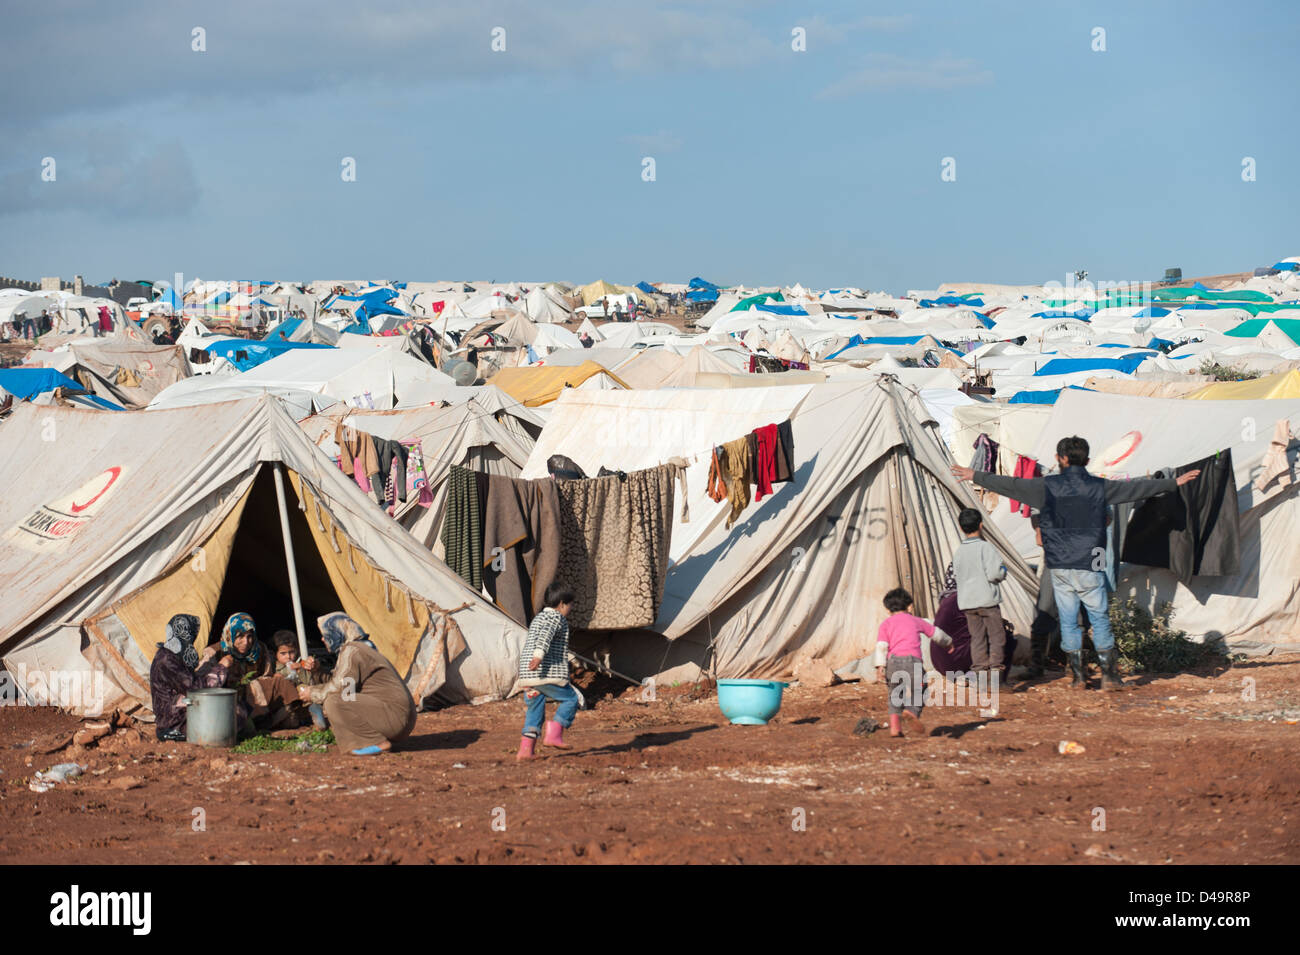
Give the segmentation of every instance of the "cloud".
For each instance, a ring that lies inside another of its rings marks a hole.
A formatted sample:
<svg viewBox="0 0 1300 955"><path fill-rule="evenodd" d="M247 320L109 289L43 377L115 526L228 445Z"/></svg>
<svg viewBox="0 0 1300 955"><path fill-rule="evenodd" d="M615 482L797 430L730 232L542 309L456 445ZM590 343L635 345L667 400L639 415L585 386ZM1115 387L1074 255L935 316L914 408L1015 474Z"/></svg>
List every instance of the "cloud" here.
<svg viewBox="0 0 1300 955"><path fill-rule="evenodd" d="M993 81L993 73L974 60L948 57L913 59L890 53L873 53L865 56L863 68L825 87L815 95L820 99L832 99L873 92L905 90L945 90L986 84Z"/></svg>
<svg viewBox="0 0 1300 955"><path fill-rule="evenodd" d="M105 110L131 108L147 121L150 106L215 101L268 103L302 94L359 91L371 86L413 88L532 75L582 76L760 67L762 60L783 48L784 37L750 23L742 6L723 0L700 0L686 7L663 0L580 0L562 6L494 0L451 8L418 0L392 0L381 7L347 0L227 0L222 4L188 2L121 4L50 0L9 12L0 42L0 124L16 127L54 121L64 115L94 115ZM505 50L492 50L493 29L504 28ZM105 38L130 37L129 47L114 51ZM206 49L194 51L192 35L201 28ZM49 57L57 49L57 67Z"/></svg>
<svg viewBox="0 0 1300 955"><path fill-rule="evenodd" d="M885 33L894 33L908 29L914 20L910 14L878 15L866 16L847 22L834 23L819 15L798 23L807 29L811 49L822 43L838 44L851 38L853 34L860 32Z"/></svg>
<svg viewBox="0 0 1300 955"><path fill-rule="evenodd" d="M633 145L648 155L656 155L674 152L680 149L683 144L682 139L674 133L664 130L648 134L632 134L622 137L622 141Z"/></svg>
<svg viewBox="0 0 1300 955"><path fill-rule="evenodd" d="M94 152L57 152L53 155L55 179L47 182L41 177L45 156L25 170L11 169L0 177L0 216L28 213L78 212L111 221L179 216L192 212L198 205L200 192L193 164L181 143L172 141L123 156L104 156L104 143L96 142Z"/></svg>

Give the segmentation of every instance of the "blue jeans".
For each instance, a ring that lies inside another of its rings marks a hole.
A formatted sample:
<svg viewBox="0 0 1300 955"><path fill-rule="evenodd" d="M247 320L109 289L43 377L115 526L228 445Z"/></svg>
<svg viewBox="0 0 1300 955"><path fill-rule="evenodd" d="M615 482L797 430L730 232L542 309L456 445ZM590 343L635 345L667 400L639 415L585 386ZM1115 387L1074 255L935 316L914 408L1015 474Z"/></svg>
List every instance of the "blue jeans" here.
<svg viewBox="0 0 1300 955"><path fill-rule="evenodd" d="M1051 569L1050 573L1059 619L1063 650L1068 653L1077 652L1082 649L1082 631L1078 621L1080 604L1085 609L1092 626L1092 639L1094 647L1099 653L1115 646L1108 615L1109 596L1105 572L1073 569Z"/></svg>
<svg viewBox="0 0 1300 955"><path fill-rule="evenodd" d="M555 721L565 728L571 727L577 711L579 698L576 690L570 684L558 685L543 684L538 686L525 688L526 716L523 736L537 737L545 720L545 708L548 700L558 704L555 713ZM527 696L530 691L537 691L536 696Z"/></svg>

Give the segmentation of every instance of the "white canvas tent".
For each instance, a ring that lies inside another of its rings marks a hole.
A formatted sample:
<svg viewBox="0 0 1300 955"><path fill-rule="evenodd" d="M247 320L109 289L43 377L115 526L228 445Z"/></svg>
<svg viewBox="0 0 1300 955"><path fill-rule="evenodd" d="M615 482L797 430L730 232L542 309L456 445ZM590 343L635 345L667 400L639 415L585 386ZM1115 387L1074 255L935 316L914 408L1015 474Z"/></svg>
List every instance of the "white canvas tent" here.
<svg viewBox="0 0 1300 955"><path fill-rule="evenodd" d="M901 583L915 595L918 614L932 613L946 566L960 538L955 515L975 500L955 479L934 422L914 395L890 381L879 381L732 390L566 392L554 403L552 416L523 471L523 478L544 477L548 456L565 453L591 474L601 466L630 472L682 456L688 460L689 522L673 519L669 570L661 609L653 630L673 643L648 634L620 634L607 638L612 666L634 676L688 679L710 663L719 677L771 677L789 675L802 660L816 658L838 668L870 654L884 610L882 594ZM705 494L709 448L789 417L795 445L795 479L746 509L730 531L725 526L726 502L715 503ZM1036 577L995 529L990 536L1006 557L1012 576L1004 587L1003 612L1026 634L1037 591Z"/></svg>
<svg viewBox="0 0 1300 955"><path fill-rule="evenodd" d="M571 310L558 294L540 286L532 288L520 302L527 317L532 321L538 323L562 323L570 318Z"/></svg>
<svg viewBox="0 0 1300 955"><path fill-rule="evenodd" d="M318 614L341 609L357 620L420 697L435 692L448 701L503 697L512 687L524 631L471 589L393 521L326 457L275 402L264 397L191 409L129 414L20 406L0 429L0 480L9 491L0 500L0 573L8 583L7 598L0 606L0 656L34 702L61 705L81 714L148 705L147 667L170 616L181 611L199 616L201 648L231 612L250 611L266 636L279 627L294 628L274 471L281 470L307 627ZM46 479L31 481L30 462L39 454ZM33 683L31 674L62 675Z"/></svg>
<svg viewBox="0 0 1300 955"><path fill-rule="evenodd" d="M277 356L240 375L209 382L186 394L186 404L194 404L205 388L252 387L262 389L310 392L355 406L381 409L426 404L435 399L438 389L453 384L450 377L396 348L377 348L295 349ZM172 406L172 392L162 392L151 407ZM224 400L219 389L211 400Z"/></svg>
<svg viewBox="0 0 1300 955"><path fill-rule="evenodd" d="M1123 565L1117 585L1120 596L1132 595L1151 610L1168 601L1173 607L1173 625L1194 639L1221 638L1235 651L1254 653L1300 651L1300 546L1300 483L1258 490L1254 485L1279 418L1289 420L1293 434L1300 430L1300 400L1282 399L1255 401L1190 401L1064 390L1043 427L1033 454L1040 462L1052 461L1057 440L1076 433L1089 441L1092 460L1088 470L1099 475L1117 477L1146 475L1162 468L1177 467L1231 448L1236 477L1241 559L1240 573L1222 577L1194 577L1189 585L1181 584L1169 570ZM1106 467L1120 446L1126 453L1120 465ZM1292 443L1289 456L1293 471L1300 447Z"/></svg>

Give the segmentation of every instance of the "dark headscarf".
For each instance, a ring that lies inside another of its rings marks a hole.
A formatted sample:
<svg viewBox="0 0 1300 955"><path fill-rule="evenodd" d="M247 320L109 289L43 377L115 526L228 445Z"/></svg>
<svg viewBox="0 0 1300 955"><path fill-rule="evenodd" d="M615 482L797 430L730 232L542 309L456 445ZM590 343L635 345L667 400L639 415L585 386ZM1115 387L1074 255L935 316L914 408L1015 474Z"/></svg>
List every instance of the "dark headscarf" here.
<svg viewBox="0 0 1300 955"><path fill-rule="evenodd" d="M260 641L256 637L256 628L253 620L249 614L240 612L232 615L227 621L223 629L220 644L222 652L230 655L238 662L254 666L260 662L262 649ZM248 652L240 653L236 648L234 642L235 638L246 633L253 636Z"/></svg>
<svg viewBox="0 0 1300 955"><path fill-rule="evenodd" d="M368 636L356 621L340 611L321 616L317 622L323 640L331 653L337 655L345 643L355 641L368 641Z"/></svg>
<svg viewBox="0 0 1300 955"><path fill-rule="evenodd" d="M196 616L188 614L178 614L173 616L166 626L165 641L156 645L160 648L168 650L178 656L189 670L197 669L199 662L199 655L193 644L199 633L199 621Z"/></svg>

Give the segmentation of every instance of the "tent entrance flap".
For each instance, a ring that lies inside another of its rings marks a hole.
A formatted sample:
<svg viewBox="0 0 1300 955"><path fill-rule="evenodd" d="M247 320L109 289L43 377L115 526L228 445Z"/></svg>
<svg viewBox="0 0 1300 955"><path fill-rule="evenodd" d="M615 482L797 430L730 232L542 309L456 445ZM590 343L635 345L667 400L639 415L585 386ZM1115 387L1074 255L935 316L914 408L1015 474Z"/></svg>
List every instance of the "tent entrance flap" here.
<svg viewBox="0 0 1300 955"><path fill-rule="evenodd" d="M147 672L157 645L164 638L166 624L175 613L192 613L199 618L199 632L194 645L202 649L212 637L212 622L226 579L237 534L255 483L249 481L211 535L162 576L113 603L85 621L84 626L90 645L85 655L104 664L116 681L127 693L145 702L149 699Z"/></svg>
<svg viewBox="0 0 1300 955"><path fill-rule="evenodd" d="M84 623L95 657L104 663L120 686L139 701L149 703L148 670L158 643L164 638L167 621L176 613L192 613L200 619L200 633L194 644L200 649L218 640L224 623L233 612L248 612L256 622L259 638L266 643L278 629L296 631L294 608L273 471L262 465L246 492L208 540L169 572ZM335 590L301 512L292 500L286 508L304 616L308 621L344 606ZM308 628L309 649L322 646L318 636Z"/></svg>
<svg viewBox="0 0 1300 955"><path fill-rule="evenodd" d="M245 612L253 616L260 639L267 643L277 630L296 632L295 610L272 465L263 465L251 490L243 519L236 535L224 586L212 622L213 640L217 639L225 620L234 613ZM342 604L315 544L305 516L291 496L286 508L304 620L308 644L320 646L319 636L312 624L317 617L340 609Z"/></svg>

